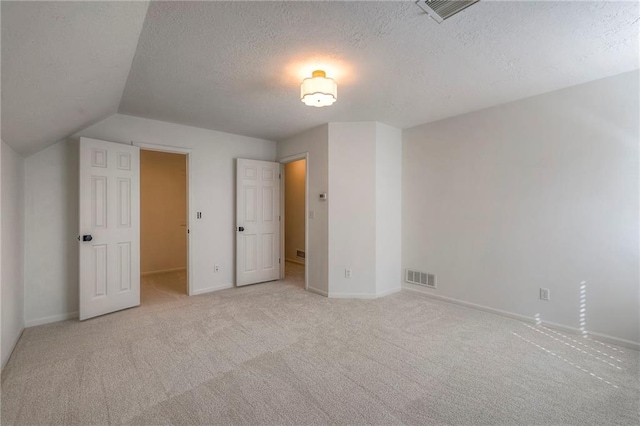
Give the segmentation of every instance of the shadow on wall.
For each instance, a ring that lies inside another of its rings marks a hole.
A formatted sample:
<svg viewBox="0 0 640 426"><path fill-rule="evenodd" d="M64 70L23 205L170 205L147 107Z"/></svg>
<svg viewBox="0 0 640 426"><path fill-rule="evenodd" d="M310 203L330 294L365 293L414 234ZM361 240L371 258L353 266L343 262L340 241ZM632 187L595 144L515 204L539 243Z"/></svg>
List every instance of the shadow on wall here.
<svg viewBox="0 0 640 426"><path fill-rule="evenodd" d="M63 213L62 219L66 218L66 234L70 237L66 239L67 243L64 249L66 260L66 276L64 282L68 282L70 291L67 293L66 310L71 312L75 312L79 310L79 243L77 239L80 231L79 228L79 139L71 139L67 141L67 155L64 156L65 166L63 169L65 174L63 178L66 183L66 191L62 191L66 197L63 203L65 210Z"/></svg>

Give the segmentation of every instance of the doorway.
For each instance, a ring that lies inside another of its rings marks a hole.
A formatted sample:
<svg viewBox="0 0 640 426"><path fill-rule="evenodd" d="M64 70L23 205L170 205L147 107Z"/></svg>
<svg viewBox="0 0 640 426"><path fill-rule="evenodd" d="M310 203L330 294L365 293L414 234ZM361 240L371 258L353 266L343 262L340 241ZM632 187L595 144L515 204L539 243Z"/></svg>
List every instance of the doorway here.
<svg viewBox="0 0 640 426"><path fill-rule="evenodd" d="M283 161L282 169L283 175L283 237L284 267L282 272L284 280L305 289L307 285L306 278L307 248L307 172L307 155L301 157L288 159L291 161Z"/></svg>
<svg viewBox="0 0 640 426"><path fill-rule="evenodd" d="M188 273L188 156L182 153L167 152L152 150L140 149L140 244L141 304L153 304L189 295Z"/></svg>

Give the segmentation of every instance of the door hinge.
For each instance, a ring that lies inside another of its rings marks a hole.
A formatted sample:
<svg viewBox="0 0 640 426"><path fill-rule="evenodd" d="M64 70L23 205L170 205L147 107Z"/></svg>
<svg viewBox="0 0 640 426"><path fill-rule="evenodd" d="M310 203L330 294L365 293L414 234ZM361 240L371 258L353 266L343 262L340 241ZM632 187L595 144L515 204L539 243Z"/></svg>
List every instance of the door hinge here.
<svg viewBox="0 0 640 426"><path fill-rule="evenodd" d="M279 216L279 221L281 221L281 216Z"/></svg>
<svg viewBox="0 0 640 426"><path fill-rule="evenodd" d="M281 174L279 174L279 179L281 179Z"/></svg>
<svg viewBox="0 0 640 426"><path fill-rule="evenodd" d="M188 229L187 228L187 233L190 234L190 230Z"/></svg>
<svg viewBox="0 0 640 426"><path fill-rule="evenodd" d="M281 259L279 257L279 264L281 264Z"/></svg>

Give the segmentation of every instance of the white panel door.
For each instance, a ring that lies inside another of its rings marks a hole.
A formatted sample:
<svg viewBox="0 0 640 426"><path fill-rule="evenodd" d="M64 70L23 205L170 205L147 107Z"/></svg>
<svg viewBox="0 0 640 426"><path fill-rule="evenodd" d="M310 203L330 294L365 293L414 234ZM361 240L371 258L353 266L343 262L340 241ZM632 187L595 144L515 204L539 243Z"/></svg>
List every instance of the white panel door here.
<svg viewBox="0 0 640 426"><path fill-rule="evenodd" d="M140 305L140 270L139 179L139 147L85 138L80 139L80 188L80 234L79 238L80 250L80 310L79 315L81 320Z"/></svg>
<svg viewBox="0 0 640 426"><path fill-rule="evenodd" d="M280 279L280 260L280 163L242 159L237 159L237 189L236 193L237 209L236 232L237 236L236 275L236 285L240 286Z"/></svg>

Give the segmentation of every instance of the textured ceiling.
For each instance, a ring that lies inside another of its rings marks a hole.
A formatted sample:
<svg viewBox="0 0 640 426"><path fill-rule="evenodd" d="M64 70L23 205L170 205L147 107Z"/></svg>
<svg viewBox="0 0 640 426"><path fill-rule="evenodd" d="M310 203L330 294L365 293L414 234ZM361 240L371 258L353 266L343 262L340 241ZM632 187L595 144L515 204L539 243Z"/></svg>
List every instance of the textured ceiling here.
<svg viewBox="0 0 640 426"><path fill-rule="evenodd" d="M279 140L310 127L330 121L376 120L403 128L561 88L638 68L639 5L635 2L498 2L482 1L439 25L412 2L160 2L151 4L119 112L134 115L275 140ZM299 101L299 67L320 58L338 72L338 102L329 108L309 108Z"/></svg>
<svg viewBox="0 0 640 426"><path fill-rule="evenodd" d="M12 2L2 1L2 139L24 155L37 151L117 111L143 24L148 4L143 2Z"/></svg>
<svg viewBox="0 0 640 426"><path fill-rule="evenodd" d="M438 26L412 2L212 2L152 2L144 21L147 3L136 2L2 3L2 138L23 153L31 153L115 112L269 139L278 140L327 121L379 121L403 128L628 71L638 68L639 7L638 2L482 1ZM328 109L307 107L299 101L299 84L304 74L321 64L338 83L338 102Z"/></svg>

